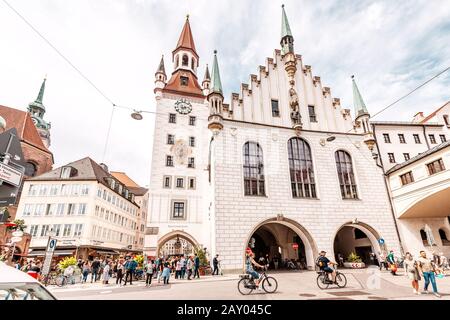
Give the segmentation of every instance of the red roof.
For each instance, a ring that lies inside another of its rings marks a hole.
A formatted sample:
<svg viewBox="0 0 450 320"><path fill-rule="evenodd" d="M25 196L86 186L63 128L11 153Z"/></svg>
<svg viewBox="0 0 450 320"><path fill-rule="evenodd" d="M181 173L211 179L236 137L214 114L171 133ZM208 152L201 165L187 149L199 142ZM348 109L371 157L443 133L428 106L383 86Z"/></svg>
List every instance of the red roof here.
<svg viewBox="0 0 450 320"><path fill-rule="evenodd" d="M440 107L425 118L421 121L419 122L421 123L425 123L429 120L433 118L436 114L448 104L450 103L450 101L447 101L444 105Z"/></svg>
<svg viewBox="0 0 450 320"><path fill-rule="evenodd" d="M0 105L0 115L5 119L6 123L6 130L15 127L19 135L19 139L28 143L46 152L51 153L44 145L35 125L32 120L29 113L24 111Z"/></svg>
<svg viewBox="0 0 450 320"><path fill-rule="evenodd" d="M163 92L175 93L176 94L183 93L183 94L197 97L204 98L200 85L198 84L197 77L190 71L179 69L172 75L171 78L164 88ZM181 85L181 76L187 77L188 81L187 85Z"/></svg>
<svg viewBox="0 0 450 320"><path fill-rule="evenodd" d="M197 57L198 57L195 46L189 22L189 19L187 18L183 28L181 34L174 52L181 48L188 49L192 50Z"/></svg>

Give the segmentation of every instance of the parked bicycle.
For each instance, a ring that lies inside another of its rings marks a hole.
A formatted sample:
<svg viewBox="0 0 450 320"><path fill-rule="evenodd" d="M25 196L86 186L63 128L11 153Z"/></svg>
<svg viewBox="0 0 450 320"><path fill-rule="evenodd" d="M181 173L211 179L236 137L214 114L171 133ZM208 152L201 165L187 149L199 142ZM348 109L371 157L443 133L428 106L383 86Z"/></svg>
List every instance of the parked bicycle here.
<svg viewBox="0 0 450 320"><path fill-rule="evenodd" d="M244 275L240 275L240 279L238 283L238 291L243 295L250 295L253 290L257 289L256 283L253 281L255 280L249 273ZM278 285L277 281L274 277L270 276L263 272L259 282L259 286L261 286L266 293L274 293L277 289Z"/></svg>
<svg viewBox="0 0 450 320"><path fill-rule="evenodd" d="M331 274L326 272L322 270L317 271L318 275L317 280L317 284L319 288L323 290L328 288L331 284L335 284L340 288L344 288L347 284L347 280L345 275L337 270L336 266L333 267L336 271L336 280L334 283L331 279Z"/></svg>
<svg viewBox="0 0 450 320"><path fill-rule="evenodd" d="M68 279L69 277L62 275L64 274L59 274L54 272L50 272L50 273L43 277L41 281L47 286L48 285L55 285L59 287L61 287L67 284L68 283Z"/></svg>

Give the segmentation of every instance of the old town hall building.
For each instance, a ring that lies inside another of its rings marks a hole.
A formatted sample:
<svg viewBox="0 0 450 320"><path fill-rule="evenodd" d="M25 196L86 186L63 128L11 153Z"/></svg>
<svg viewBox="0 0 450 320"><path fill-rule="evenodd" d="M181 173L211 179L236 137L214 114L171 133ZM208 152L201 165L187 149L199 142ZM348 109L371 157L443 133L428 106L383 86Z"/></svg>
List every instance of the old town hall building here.
<svg viewBox="0 0 450 320"><path fill-rule="evenodd" d="M341 107L339 98L333 98L329 87L324 86L321 78L313 74L312 69L294 47L294 38L283 7L280 48L250 75L249 83L241 84L240 93L232 93L229 101L225 101L219 71L218 54L214 51L211 73L207 65L200 85L200 58L196 50L189 19L186 20L178 42L172 53L173 71L167 75L163 58L155 75L155 93L157 105L147 226L143 251L150 256L189 253L196 247L205 248L209 256L220 254L223 268L229 270L242 269L245 249L250 245L258 256L268 254L271 258L300 260L305 267L313 268L315 258L320 250L325 250L333 258L339 253L345 256L354 251L366 261L372 252L376 254L387 249L400 250L399 238L382 171L373 158L375 140L371 132L368 113L353 78L353 89L356 120L351 118L350 110Z"/></svg>

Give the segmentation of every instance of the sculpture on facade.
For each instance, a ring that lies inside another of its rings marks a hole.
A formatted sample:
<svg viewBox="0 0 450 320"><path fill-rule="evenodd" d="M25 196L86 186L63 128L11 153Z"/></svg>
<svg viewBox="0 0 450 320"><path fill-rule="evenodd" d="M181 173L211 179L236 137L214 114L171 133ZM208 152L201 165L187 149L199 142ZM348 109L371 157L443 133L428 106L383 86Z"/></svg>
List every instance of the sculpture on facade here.
<svg viewBox="0 0 450 320"><path fill-rule="evenodd" d="M291 118L294 124L294 126L302 126L300 113L299 110L299 103L298 96L294 88L292 86L289 91L290 102L291 112Z"/></svg>

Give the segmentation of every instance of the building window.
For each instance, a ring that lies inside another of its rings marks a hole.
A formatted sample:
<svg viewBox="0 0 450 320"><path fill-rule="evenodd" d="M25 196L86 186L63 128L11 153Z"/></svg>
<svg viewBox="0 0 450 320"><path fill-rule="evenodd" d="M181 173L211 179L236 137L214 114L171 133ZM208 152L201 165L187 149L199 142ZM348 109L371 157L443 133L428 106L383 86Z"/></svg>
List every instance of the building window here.
<svg viewBox="0 0 450 320"><path fill-rule="evenodd" d="M40 236L42 237L47 236L50 228L50 225L42 225Z"/></svg>
<svg viewBox="0 0 450 320"><path fill-rule="evenodd" d="M446 142L446 136L444 135L439 135L440 137L440 139L442 143Z"/></svg>
<svg viewBox="0 0 450 320"><path fill-rule="evenodd" d="M38 189L38 185L30 185L28 193L29 196L33 196L37 195Z"/></svg>
<svg viewBox="0 0 450 320"><path fill-rule="evenodd" d="M58 216L64 215L65 205L66 204L61 203L59 204L58 204L57 208L56 215L60 215Z"/></svg>
<svg viewBox="0 0 450 320"><path fill-rule="evenodd" d="M70 178L71 171L71 167L63 167L61 171L61 177L62 179L66 179Z"/></svg>
<svg viewBox="0 0 450 320"><path fill-rule="evenodd" d="M335 158L340 186L341 191L341 195L343 199L358 199L357 193L357 189L353 169L352 160L350 154L343 150L335 151Z"/></svg>
<svg viewBox="0 0 450 320"><path fill-rule="evenodd" d="M195 59L193 58L191 58L191 67L194 71L195 65Z"/></svg>
<svg viewBox="0 0 450 320"><path fill-rule="evenodd" d="M389 162L392 163L396 163L394 153L388 153Z"/></svg>
<svg viewBox="0 0 450 320"><path fill-rule="evenodd" d="M447 237L446 233L444 229L439 229L439 233L440 237L441 240L443 245L450 245L450 242Z"/></svg>
<svg viewBox="0 0 450 320"><path fill-rule="evenodd" d="M398 134L399 140L400 143L405 144L406 143L405 139L404 134Z"/></svg>
<svg viewBox="0 0 450 320"><path fill-rule="evenodd" d="M278 100L273 100L272 98L271 102L272 112L272 116L274 117L278 117L280 116L279 109Z"/></svg>
<svg viewBox="0 0 450 320"><path fill-rule="evenodd" d="M434 134L429 134L429 138L431 143L434 144L436 144L436 140Z"/></svg>
<svg viewBox="0 0 450 320"><path fill-rule="evenodd" d="M185 202L181 202L175 201L173 203L173 211L172 218L177 219L184 219L185 217Z"/></svg>
<svg viewBox="0 0 450 320"><path fill-rule="evenodd" d="M424 246L428 246L429 244L428 245L428 240L426 232L425 233L424 229L421 229L420 232L421 238Z"/></svg>
<svg viewBox="0 0 450 320"><path fill-rule="evenodd" d="M189 78L184 76L180 76L180 85L183 86L188 86L188 82Z"/></svg>
<svg viewBox="0 0 450 320"><path fill-rule="evenodd" d="M184 66L188 66L189 60L187 55L186 54L182 56L182 65Z"/></svg>
<svg viewBox="0 0 450 320"><path fill-rule="evenodd" d="M290 175L292 194L294 198L316 198L316 192L314 174L311 151L310 147L307 142L300 138L295 137L290 139L288 142L288 155Z"/></svg>
<svg viewBox="0 0 450 320"><path fill-rule="evenodd" d="M167 144L169 145L173 145L174 143L174 135L170 134L168 134L167 137Z"/></svg>
<svg viewBox="0 0 450 320"><path fill-rule="evenodd" d="M59 185L51 185L50 188L50 194L51 196L55 196L58 195L59 191Z"/></svg>
<svg viewBox="0 0 450 320"><path fill-rule="evenodd" d="M79 215L83 215L87 213L86 212L87 204L85 203L80 203L78 207L78 213Z"/></svg>
<svg viewBox="0 0 450 320"><path fill-rule="evenodd" d="M177 178L176 181L176 188L184 188L184 178Z"/></svg>
<svg viewBox="0 0 450 320"><path fill-rule="evenodd" d="M414 182L414 179L411 171L408 172L402 175L400 175L400 180L401 178L402 185L406 185L410 183Z"/></svg>
<svg viewBox="0 0 450 320"><path fill-rule="evenodd" d="M195 158L193 157L189 157L188 160L188 168L195 168Z"/></svg>
<svg viewBox="0 0 450 320"><path fill-rule="evenodd" d="M64 224L63 235L63 237L67 237L71 236L72 232L72 225L70 224Z"/></svg>
<svg viewBox="0 0 450 320"><path fill-rule="evenodd" d="M176 114L172 113L170 113L169 116L169 123L176 123Z"/></svg>
<svg viewBox="0 0 450 320"><path fill-rule="evenodd" d="M36 173L37 169L35 164L30 162L26 162L25 165L25 170L24 174L29 177L34 177Z"/></svg>
<svg viewBox="0 0 450 320"><path fill-rule="evenodd" d="M193 177L189 177L188 180L188 189L191 189L192 190L196 188L196 179Z"/></svg>
<svg viewBox="0 0 450 320"><path fill-rule="evenodd" d="M166 156L166 166L172 167L174 166L173 161L173 157L171 156Z"/></svg>
<svg viewBox="0 0 450 320"><path fill-rule="evenodd" d="M308 105L309 116L310 118L310 122L317 122L315 110L315 107L312 105Z"/></svg>
<svg viewBox="0 0 450 320"><path fill-rule="evenodd" d="M445 167L442 158L437 160L436 160L428 164L427 165L429 175L433 175L434 174L445 170Z"/></svg>
<svg viewBox="0 0 450 320"><path fill-rule="evenodd" d="M29 232L32 237L36 237L38 233L38 230L39 226L37 225L32 225L30 226L30 230Z"/></svg>
<svg viewBox="0 0 450 320"><path fill-rule="evenodd" d="M246 142L243 147L244 159L244 163L243 167L244 171L244 194L248 196L265 196L265 182L264 169L263 154L262 149L258 143L252 142Z"/></svg>
<svg viewBox="0 0 450 320"><path fill-rule="evenodd" d="M408 161L410 158L410 154L408 153L403 153L405 160L406 161Z"/></svg>
<svg viewBox="0 0 450 320"><path fill-rule="evenodd" d="M80 237L82 233L83 228L83 224L76 224L75 226L74 233L74 237Z"/></svg>
<svg viewBox="0 0 450 320"><path fill-rule="evenodd" d="M34 214L34 216L40 216L44 214L45 208L45 204L36 204Z"/></svg>
<svg viewBox="0 0 450 320"><path fill-rule="evenodd" d="M171 177L169 176L164 176L163 179L163 187L166 188L171 188Z"/></svg>
<svg viewBox="0 0 450 320"><path fill-rule="evenodd" d="M450 125L449 116L447 115L443 115L443 117L444 121L447 126Z"/></svg>
<svg viewBox="0 0 450 320"><path fill-rule="evenodd" d="M389 134L383 134L384 142L387 143L391 143Z"/></svg>
<svg viewBox="0 0 450 320"><path fill-rule="evenodd" d="M46 207L45 215L47 216L51 216L56 213L56 204L47 204Z"/></svg>
<svg viewBox="0 0 450 320"><path fill-rule="evenodd" d="M67 215L74 215L75 209L75 204L71 203L70 204L69 202L68 207Z"/></svg>
<svg viewBox="0 0 450 320"><path fill-rule="evenodd" d="M52 229L54 233L54 236L59 237L61 234L61 224L54 224Z"/></svg>
<svg viewBox="0 0 450 320"><path fill-rule="evenodd" d="M189 137L189 144L191 147L195 147L195 137Z"/></svg>
<svg viewBox="0 0 450 320"><path fill-rule="evenodd" d="M194 116L190 116L189 119L189 125L194 126L195 126L196 122L196 117Z"/></svg>
<svg viewBox="0 0 450 320"><path fill-rule="evenodd" d="M416 144L420 144L421 143L420 139L419 134L413 134L414 139Z"/></svg>

